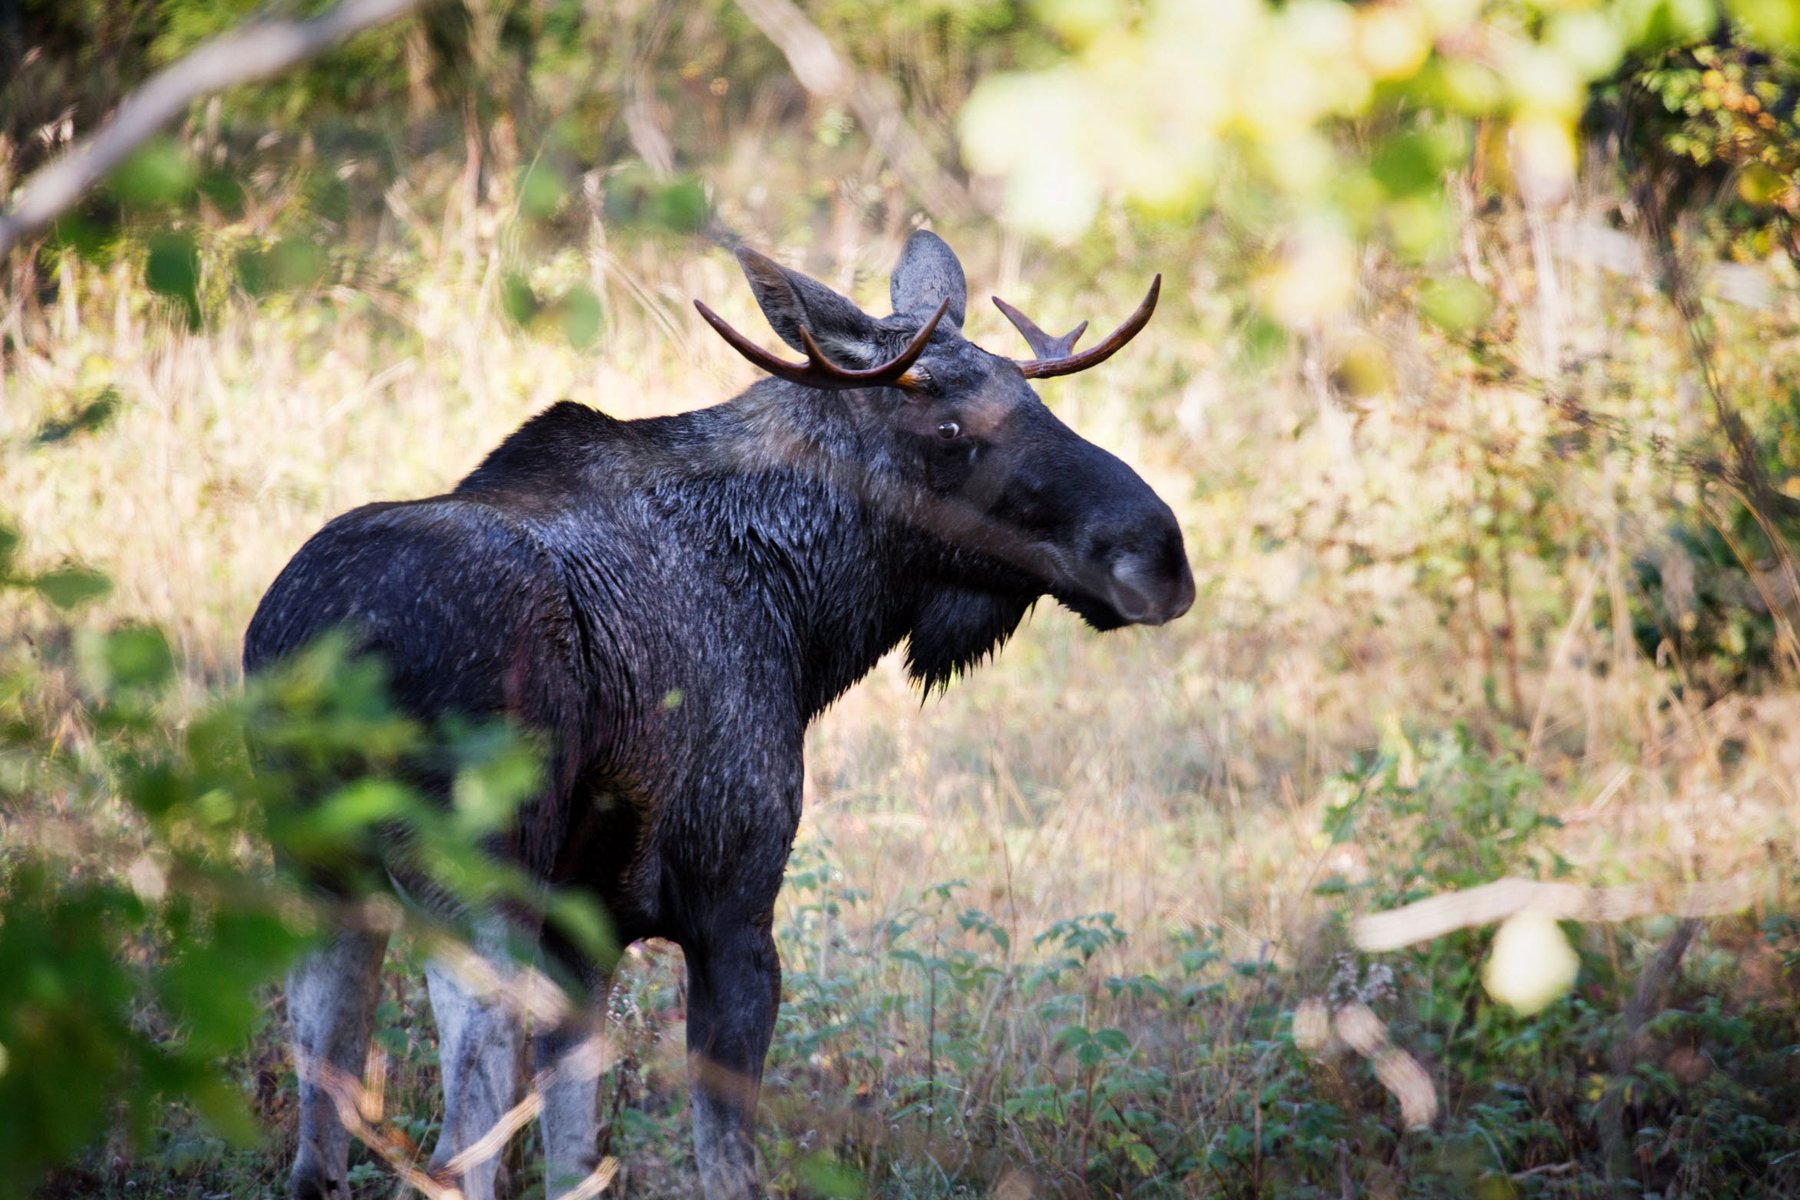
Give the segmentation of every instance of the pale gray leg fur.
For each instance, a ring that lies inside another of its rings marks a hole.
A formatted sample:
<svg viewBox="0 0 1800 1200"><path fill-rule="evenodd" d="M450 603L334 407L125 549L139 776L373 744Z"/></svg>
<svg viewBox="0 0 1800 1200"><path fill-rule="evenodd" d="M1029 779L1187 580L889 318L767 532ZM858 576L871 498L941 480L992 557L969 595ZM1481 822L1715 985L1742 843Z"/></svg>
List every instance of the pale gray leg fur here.
<svg viewBox="0 0 1800 1200"><path fill-rule="evenodd" d="M433 959L426 971L428 990L437 1026L444 1099L443 1126L428 1169L439 1176L457 1154L487 1135L518 1098L518 1061L522 1035L518 1015L498 996L476 994L446 965ZM500 1170L504 1145L496 1145L491 1153L465 1167L458 1182L466 1200L496 1200L505 1185ZM498 921L485 923L473 946L493 966L503 984L517 975L504 951L505 929Z"/></svg>
<svg viewBox="0 0 1800 1200"><path fill-rule="evenodd" d="M745 1103L754 1110L759 1081L725 1074L716 1065L690 1057L690 1076L696 1079L711 1076L715 1081L711 1088L696 1086L692 1092L692 1119L696 1159L705 1200L755 1200L763 1195L758 1180L753 1139L743 1123L742 1107ZM744 1099L737 1104L722 1102L716 1092L735 1089L744 1093Z"/></svg>
<svg viewBox="0 0 1800 1200"><path fill-rule="evenodd" d="M388 939L386 933L343 931L331 944L299 963L287 978L287 1002L296 1070L300 1078L299 1145L288 1188L296 1200L350 1200L347 1178L349 1138L323 1081L326 1071L361 1080L379 992L381 964Z"/></svg>
<svg viewBox="0 0 1800 1200"><path fill-rule="evenodd" d="M574 1025L546 1030L535 1038L536 1067L545 1079L541 1119L545 1156L546 1197L553 1200L578 1186L593 1170L598 1162L599 1100L601 1081L607 1066L605 1043L596 1021L590 1028Z"/></svg>

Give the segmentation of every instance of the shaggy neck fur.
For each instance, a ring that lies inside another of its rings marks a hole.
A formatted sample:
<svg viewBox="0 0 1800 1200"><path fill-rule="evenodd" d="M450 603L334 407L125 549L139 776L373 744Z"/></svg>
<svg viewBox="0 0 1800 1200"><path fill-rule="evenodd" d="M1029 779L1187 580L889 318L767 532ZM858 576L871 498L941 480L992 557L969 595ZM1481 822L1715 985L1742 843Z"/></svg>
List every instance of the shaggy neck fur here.
<svg viewBox="0 0 1800 1200"><path fill-rule="evenodd" d="M675 416L623 422L566 401L532 419L497 449L458 490L506 494L510 503L528 494L539 503L559 491L562 503L578 508L635 494L654 506L659 518L677 525L704 563L715 565L733 594L753 599L767 632L788 657L805 717L815 716L904 640L909 674L928 693L991 655L1013 631L1042 590L1018 572L974 550L950 544L931 532L944 505L903 477L888 446L889 434L873 404L903 402L879 393L822 393L767 379L727 404ZM562 488L545 488L546 473L562 478Z"/></svg>

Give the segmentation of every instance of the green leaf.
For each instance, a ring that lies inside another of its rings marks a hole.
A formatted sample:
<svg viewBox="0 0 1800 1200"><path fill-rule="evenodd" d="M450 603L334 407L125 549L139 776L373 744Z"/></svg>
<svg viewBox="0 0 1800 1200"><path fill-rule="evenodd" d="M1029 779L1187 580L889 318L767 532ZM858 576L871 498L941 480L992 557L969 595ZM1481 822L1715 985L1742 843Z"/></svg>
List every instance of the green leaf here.
<svg viewBox="0 0 1800 1200"><path fill-rule="evenodd" d="M602 326L602 311L599 299L590 287L584 284L577 284L560 300L559 309L562 327L569 344L576 349L587 349L597 340Z"/></svg>
<svg viewBox="0 0 1800 1200"><path fill-rule="evenodd" d="M1094 1041L1116 1054L1122 1055L1129 1053L1131 1046L1129 1038L1122 1029L1115 1028L1104 1028L1094 1032Z"/></svg>
<svg viewBox="0 0 1800 1200"><path fill-rule="evenodd" d="M558 892L549 901L547 918L566 937L586 953L600 961L615 961L619 953L617 941L606 914L592 897L580 893Z"/></svg>
<svg viewBox="0 0 1800 1200"><path fill-rule="evenodd" d="M300 289L313 286L323 278L325 269L325 254L312 240L299 236L281 238L267 252L267 263L270 283L274 287L284 289Z"/></svg>
<svg viewBox="0 0 1800 1200"><path fill-rule="evenodd" d="M1424 133L1415 132L1387 137L1380 142L1371 160L1371 171L1376 179L1391 196L1404 196L1440 187L1443 165L1439 157L1437 140Z"/></svg>
<svg viewBox="0 0 1800 1200"><path fill-rule="evenodd" d="M363 779L347 785L335 791L314 809L309 823L316 832L338 836L351 835L382 822L405 814L413 806L413 793L402 785L391 781L376 779Z"/></svg>
<svg viewBox="0 0 1800 1200"><path fill-rule="evenodd" d="M823 1200L859 1200L867 1194L866 1185L861 1173L849 1164L839 1161L827 1151L817 1151L795 1164L794 1171L804 1190L803 1194Z"/></svg>
<svg viewBox="0 0 1800 1200"><path fill-rule="evenodd" d="M1785 47L1790 49L1800 46L1800 7L1791 0L1727 0L1726 9L1740 21L1755 40L1770 48Z"/></svg>
<svg viewBox="0 0 1800 1200"><path fill-rule="evenodd" d="M1418 295L1419 312L1431 323L1450 334L1463 334L1473 331L1486 323L1493 310L1493 300L1487 291L1472 280L1461 276L1442 276L1425 281Z"/></svg>
<svg viewBox="0 0 1800 1200"><path fill-rule="evenodd" d="M122 629L106 635L102 647L102 657L109 681L113 686L131 689L161 688L174 673L174 660L168 643L161 630L147 625Z"/></svg>
<svg viewBox="0 0 1800 1200"><path fill-rule="evenodd" d="M199 276L199 258L197 245L192 235L184 233L161 233L150 240L145 272L146 285L153 291L177 301L185 309L190 329L197 329L200 324L200 310L197 295Z"/></svg>
<svg viewBox="0 0 1800 1200"><path fill-rule="evenodd" d="M87 568L65 567L40 574L30 580L30 585L58 608L70 609L107 594L111 589L111 584L105 575Z"/></svg>
<svg viewBox="0 0 1800 1200"><path fill-rule="evenodd" d="M519 326L527 326L542 310L542 304L524 276L516 272L509 272L503 279L501 289L501 304L508 317Z"/></svg>
<svg viewBox="0 0 1800 1200"><path fill-rule="evenodd" d="M115 171L110 182L111 190L124 203L148 208L171 204L185 198L194 186L197 174L191 158L180 144L168 137L159 137L140 148Z"/></svg>
<svg viewBox="0 0 1800 1200"><path fill-rule="evenodd" d="M562 205L567 193L566 187L554 169L542 163L536 163L527 168L521 175L518 186L519 210L525 217L539 219L554 215Z"/></svg>
<svg viewBox="0 0 1800 1200"><path fill-rule="evenodd" d="M251 297L260 297L271 289L270 271L266 252L259 247L247 247L237 251L234 257L235 276L239 285Z"/></svg>
<svg viewBox="0 0 1800 1200"><path fill-rule="evenodd" d="M47 445L67 440L76 436L103 428L117 412L120 400L115 389L108 387L92 398L84 402L67 417L46 419L39 427L32 440L35 445Z"/></svg>
<svg viewBox="0 0 1800 1200"><path fill-rule="evenodd" d="M89 262L104 263L109 262L119 233L116 207L105 217L79 212L66 213L55 220L45 246L65 247Z"/></svg>
<svg viewBox="0 0 1800 1200"><path fill-rule="evenodd" d="M671 232L681 234L697 233L704 227L708 216L708 205L703 186L696 180L685 180L668 185L655 195L651 208L652 220Z"/></svg>
<svg viewBox="0 0 1800 1200"><path fill-rule="evenodd" d="M201 178L198 185L199 192L223 216L231 220L241 217L244 211L246 195L244 188L233 173L227 170L216 168L206 172Z"/></svg>

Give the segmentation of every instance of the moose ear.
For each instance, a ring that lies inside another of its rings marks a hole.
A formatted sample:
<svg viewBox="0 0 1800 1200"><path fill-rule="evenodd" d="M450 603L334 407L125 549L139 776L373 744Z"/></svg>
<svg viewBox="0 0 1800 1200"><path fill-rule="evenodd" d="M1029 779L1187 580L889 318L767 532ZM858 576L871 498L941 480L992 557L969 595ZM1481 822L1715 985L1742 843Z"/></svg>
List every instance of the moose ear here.
<svg viewBox="0 0 1800 1200"><path fill-rule="evenodd" d="M921 229L910 235L890 282L890 294L895 313L928 316L946 298L950 301L945 316L959 330L962 326L965 314L967 293L965 276L959 261L948 245L934 233Z"/></svg>
<svg viewBox="0 0 1800 1200"><path fill-rule="evenodd" d="M875 321L849 300L824 285L784 267L748 247L740 247L734 252L760 307L776 333L788 346L805 353L799 331L804 327L837 364L854 367L871 361L880 354L875 337Z"/></svg>

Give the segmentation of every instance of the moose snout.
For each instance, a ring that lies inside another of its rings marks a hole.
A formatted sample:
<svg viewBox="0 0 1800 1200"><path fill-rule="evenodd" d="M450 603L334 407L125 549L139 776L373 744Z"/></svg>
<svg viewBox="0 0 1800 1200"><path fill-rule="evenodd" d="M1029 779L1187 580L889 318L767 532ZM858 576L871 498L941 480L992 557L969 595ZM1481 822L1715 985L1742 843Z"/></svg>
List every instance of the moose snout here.
<svg viewBox="0 0 1800 1200"><path fill-rule="evenodd" d="M1141 537L1124 539L1100 558L1111 565L1101 588L1108 604L1125 623L1160 625L1186 614L1195 599L1195 585L1179 530L1172 526L1146 546Z"/></svg>

